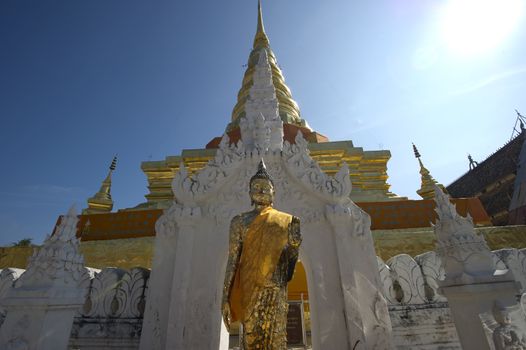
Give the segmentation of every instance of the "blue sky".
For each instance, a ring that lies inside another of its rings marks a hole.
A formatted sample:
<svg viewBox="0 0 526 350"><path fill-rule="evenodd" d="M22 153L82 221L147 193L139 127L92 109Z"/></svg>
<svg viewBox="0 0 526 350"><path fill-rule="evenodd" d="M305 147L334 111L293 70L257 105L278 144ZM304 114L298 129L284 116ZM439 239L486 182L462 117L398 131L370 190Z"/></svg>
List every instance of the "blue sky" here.
<svg viewBox="0 0 526 350"><path fill-rule="evenodd" d="M112 191L116 208L132 207L144 201L147 183L140 169L141 161L179 154L182 149L201 148L211 139L222 134L235 102L256 27L256 0L212 1L38 1L8 0L0 2L0 148L2 165L0 175L0 246L29 236L38 243L52 230L55 220L75 202L79 211L99 186L115 153L119 158ZM434 178L447 185L467 170L467 152L480 161L509 139L515 119L515 108L526 114L526 5L524 0L436 0L360 1L338 0L267 0L263 2L265 27L287 83L305 118L315 130L334 140L350 140L367 150L388 149L393 153L387 169L392 192L415 199L419 183L418 165L412 154L411 142L415 142Z"/></svg>

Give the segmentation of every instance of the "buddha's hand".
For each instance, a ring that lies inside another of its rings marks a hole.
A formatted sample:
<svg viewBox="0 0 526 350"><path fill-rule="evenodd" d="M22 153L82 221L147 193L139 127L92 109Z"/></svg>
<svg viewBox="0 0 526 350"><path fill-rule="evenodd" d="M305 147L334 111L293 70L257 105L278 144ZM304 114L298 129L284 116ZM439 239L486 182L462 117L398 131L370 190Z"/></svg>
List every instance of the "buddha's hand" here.
<svg viewBox="0 0 526 350"><path fill-rule="evenodd" d="M224 302L222 306L222 312L224 323L228 331L230 332L231 315L230 306L228 302Z"/></svg>
<svg viewBox="0 0 526 350"><path fill-rule="evenodd" d="M289 235L288 239L289 241L289 245L296 249L300 246L302 239L300 232L300 223L298 218L294 217L291 223L291 225L289 231Z"/></svg>

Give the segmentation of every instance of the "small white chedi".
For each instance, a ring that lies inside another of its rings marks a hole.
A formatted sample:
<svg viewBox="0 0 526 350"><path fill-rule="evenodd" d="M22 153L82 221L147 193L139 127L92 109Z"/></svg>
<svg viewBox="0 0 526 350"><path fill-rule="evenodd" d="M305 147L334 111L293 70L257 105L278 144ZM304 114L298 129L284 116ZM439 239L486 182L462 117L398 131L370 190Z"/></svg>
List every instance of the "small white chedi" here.
<svg viewBox="0 0 526 350"><path fill-rule="evenodd" d="M36 251L30 259L27 269L20 277L2 300L2 307L6 310L6 315L0 330L0 349L32 349L45 350L66 349L70 336L74 315L85 300L87 289L82 286L87 286L90 278L89 272L84 266L83 256L79 253L79 241L76 237L76 228L78 219L73 206L63 218L54 235L47 238L41 248Z"/></svg>

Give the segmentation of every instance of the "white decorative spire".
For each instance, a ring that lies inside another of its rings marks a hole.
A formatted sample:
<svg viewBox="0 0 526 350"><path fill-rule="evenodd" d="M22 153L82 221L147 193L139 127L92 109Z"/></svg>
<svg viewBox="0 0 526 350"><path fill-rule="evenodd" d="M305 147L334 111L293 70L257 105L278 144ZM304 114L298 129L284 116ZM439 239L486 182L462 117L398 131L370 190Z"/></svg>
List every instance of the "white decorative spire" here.
<svg viewBox="0 0 526 350"><path fill-rule="evenodd" d="M461 281L468 282L479 277L494 275L495 269L491 252L483 236L475 233L472 219L468 213L467 217L463 217L458 214L455 207L449 200L449 196L442 191L436 184L434 189L436 206L435 210L438 216L434 229L437 239L437 245L436 249L437 253L441 258L446 274L446 281Z"/></svg>
<svg viewBox="0 0 526 350"><path fill-rule="evenodd" d="M85 302L89 284L90 274L84 264L83 256L79 253L79 241L76 237L78 218L73 206L62 219L54 234L46 238L42 247L36 251L29 260L27 269L8 291L2 301L2 305L6 311L6 317L0 328L0 349L67 349L71 334L74 316Z"/></svg>
<svg viewBox="0 0 526 350"><path fill-rule="evenodd" d="M250 89L248 99L245 104L245 115L240 121L241 138L245 146L248 151L258 150L264 152L268 150L273 151L281 150L283 146L283 123L279 115L279 104L276 97L276 93L272 79L272 73L266 50L261 50L258 59L253 76L253 84Z"/></svg>
<svg viewBox="0 0 526 350"><path fill-rule="evenodd" d="M40 249L35 249L34 254L30 257L26 272L20 277L18 286L25 288L28 287L78 287L86 272L84 265L84 260L79 248L79 240L76 236L78 219L74 205L69 210L67 214L62 217L61 222L53 235L47 237Z"/></svg>

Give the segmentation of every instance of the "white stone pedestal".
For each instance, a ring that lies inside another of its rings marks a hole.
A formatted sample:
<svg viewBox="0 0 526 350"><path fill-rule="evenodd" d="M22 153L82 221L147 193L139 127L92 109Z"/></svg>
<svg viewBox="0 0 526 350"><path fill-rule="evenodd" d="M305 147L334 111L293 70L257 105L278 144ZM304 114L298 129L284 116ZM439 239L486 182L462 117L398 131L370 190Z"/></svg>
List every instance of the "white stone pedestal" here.
<svg viewBox="0 0 526 350"><path fill-rule="evenodd" d="M84 302L84 298L79 298L79 295L55 297L51 300L39 291L24 291L16 290L16 296L6 299L2 303L7 312L7 317L0 331L0 349L24 349L53 350L66 349L69 341L74 314ZM76 294L75 292L66 294Z"/></svg>
<svg viewBox="0 0 526 350"><path fill-rule="evenodd" d="M462 285L442 286L441 291L447 298L459 337L463 349L493 350L491 342L487 335L481 316L488 315L492 315L496 300L504 307L511 307L517 304L516 298L517 286L515 281L506 280L507 278L497 278L486 279L486 282Z"/></svg>

